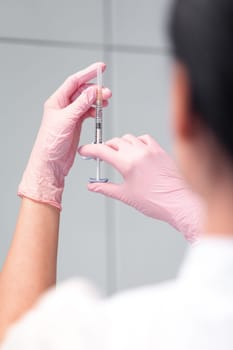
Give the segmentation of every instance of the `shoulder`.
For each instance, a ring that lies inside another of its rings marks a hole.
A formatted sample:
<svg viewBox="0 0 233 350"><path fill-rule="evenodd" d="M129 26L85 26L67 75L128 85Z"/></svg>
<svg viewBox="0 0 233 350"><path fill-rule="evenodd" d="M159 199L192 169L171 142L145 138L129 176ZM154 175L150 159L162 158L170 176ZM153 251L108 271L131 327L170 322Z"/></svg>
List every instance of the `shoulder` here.
<svg viewBox="0 0 233 350"><path fill-rule="evenodd" d="M161 333L165 329L162 325L167 325L168 317L172 323L171 316L177 314L174 308L179 308L181 296L178 282L169 282L156 286L143 287L119 293L108 298L102 298L96 288L88 282L79 279L69 281L50 291L41 299L33 309L10 329L2 350L12 350L16 348L20 350L55 349L76 348L83 350L109 348L110 344L118 345L119 349L125 344L129 344L125 348L137 348L137 344L141 343L145 345L148 339L155 339L154 329Z"/></svg>
<svg viewBox="0 0 233 350"><path fill-rule="evenodd" d="M106 300L105 305L106 308L113 317L117 317L121 318L122 314L126 317L130 317L134 318L137 314L146 318L153 317L161 311L165 312L165 309L170 309L174 302L175 299L177 304L182 298L182 291L180 287L180 283L176 281L168 281L155 285L140 287L136 289L124 291L116 294Z"/></svg>
<svg viewBox="0 0 233 350"><path fill-rule="evenodd" d="M107 299L102 307L105 311L105 316L108 320L109 343L114 345L116 349L145 349L162 348L164 340L169 332L173 329L177 322L177 315L182 312L182 296L180 284L176 281L170 281L153 286L140 287L140 288L119 293Z"/></svg>
<svg viewBox="0 0 233 350"><path fill-rule="evenodd" d="M171 297L172 294L174 302L174 298L179 298L180 294L180 283L177 282L177 280L172 281L163 282L159 284L140 287L135 289L123 291L112 296L106 300L106 307L110 309L114 314L114 312L132 308L134 310L142 311L151 310L154 308L156 308L164 303L167 304Z"/></svg>
<svg viewBox="0 0 233 350"><path fill-rule="evenodd" d="M21 349L37 350L42 348L46 350L55 348L58 350L68 348L73 348L71 344L77 344L77 348L86 349L90 347L84 346L84 342L87 341L95 335L90 333L96 329L93 326L97 319L98 307L102 299L98 290L90 283L83 279L74 279L63 283L47 292L30 311L15 324L11 327L1 348L2 350ZM42 344L47 344L43 348Z"/></svg>

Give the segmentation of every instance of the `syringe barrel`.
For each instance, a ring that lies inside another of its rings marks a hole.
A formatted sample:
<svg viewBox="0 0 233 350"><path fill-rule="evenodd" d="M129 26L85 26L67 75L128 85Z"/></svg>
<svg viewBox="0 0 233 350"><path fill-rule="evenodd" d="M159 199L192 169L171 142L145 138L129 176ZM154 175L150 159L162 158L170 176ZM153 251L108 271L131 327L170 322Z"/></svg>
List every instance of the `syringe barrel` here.
<svg viewBox="0 0 233 350"><path fill-rule="evenodd" d="M102 102L102 98L97 98L96 105L96 110L95 127L95 138L94 143L102 143L103 140L102 139L103 119L103 111Z"/></svg>

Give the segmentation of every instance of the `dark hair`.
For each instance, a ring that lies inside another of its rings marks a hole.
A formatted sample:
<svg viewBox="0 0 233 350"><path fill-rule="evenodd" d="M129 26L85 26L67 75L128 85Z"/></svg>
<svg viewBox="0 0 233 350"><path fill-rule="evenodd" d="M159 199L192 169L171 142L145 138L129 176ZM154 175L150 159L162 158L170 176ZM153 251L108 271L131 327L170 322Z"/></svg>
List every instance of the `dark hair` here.
<svg viewBox="0 0 233 350"><path fill-rule="evenodd" d="M204 123L214 134L219 142L233 159L233 0L176 0L172 12L170 26L170 34L176 59L185 65L188 73L191 85L192 101L192 107Z"/></svg>

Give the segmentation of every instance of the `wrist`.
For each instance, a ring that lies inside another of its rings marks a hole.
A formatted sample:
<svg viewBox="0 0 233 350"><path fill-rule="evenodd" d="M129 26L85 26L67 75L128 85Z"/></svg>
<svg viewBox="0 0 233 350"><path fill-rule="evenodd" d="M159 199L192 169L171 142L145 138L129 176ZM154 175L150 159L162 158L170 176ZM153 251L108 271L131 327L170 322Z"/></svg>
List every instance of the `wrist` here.
<svg viewBox="0 0 233 350"><path fill-rule="evenodd" d="M172 208L170 224L176 229L183 234L188 241L192 243L198 240L202 230L203 223L204 209L204 205L201 199L189 189L183 189L180 194L179 198L177 199L176 204L174 208Z"/></svg>
<svg viewBox="0 0 233 350"><path fill-rule="evenodd" d="M21 181L19 185L18 192L19 197L25 197L29 198L38 202L45 203L49 204L61 210L62 195L64 188L64 177L62 173L55 164L52 164L52 162L46 162L46 164L43 162L37 162L32 159L31 158L25 170Z"/></svg>

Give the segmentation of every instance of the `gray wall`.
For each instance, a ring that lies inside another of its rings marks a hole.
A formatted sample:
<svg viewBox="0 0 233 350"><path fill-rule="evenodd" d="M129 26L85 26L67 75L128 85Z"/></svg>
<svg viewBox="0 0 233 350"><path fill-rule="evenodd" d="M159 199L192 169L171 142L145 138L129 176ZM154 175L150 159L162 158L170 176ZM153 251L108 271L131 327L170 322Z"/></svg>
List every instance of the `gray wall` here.
<svg viewBox="0 0 233 350"><path fill-rule="evenodd" d="M103 60L109 65L104 82L114 91L111 105L105 113L105 139L131 132L137 135L149 133L167 150L171 151L171 139L169 129L169 81L171 62L168 53L168 43L165 33L165 18L171 0L42 0L38 1L26 0L0 0L0 69L1 123L0 133L1 141L0 153L1 165L0 178L1 194L0 211L1 219L0 264L2 265L12 237L20 201L16 194L18 184L29 155L40 124L43 102L68 75L98 60ZM77 157L76 161L66 181L66 188L64 192L59 251L59 261L58 278L62 280L74 275L88 277L109 293L113 291L143 284L157 282L174 276L182 258L186 245L182 236L166 224L149 219L123 204L87 192L86 185L88 177L94 173L94 162L84 162ZM82 143L92 141L93 123L89 120L83 128ZM105 172L112 180L120 178L113 170L106 166Z"/></svg>

